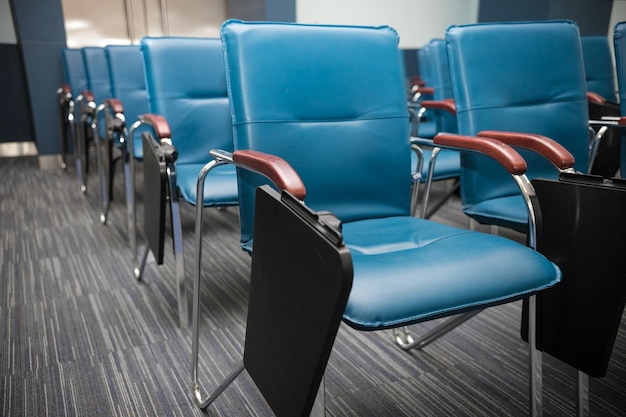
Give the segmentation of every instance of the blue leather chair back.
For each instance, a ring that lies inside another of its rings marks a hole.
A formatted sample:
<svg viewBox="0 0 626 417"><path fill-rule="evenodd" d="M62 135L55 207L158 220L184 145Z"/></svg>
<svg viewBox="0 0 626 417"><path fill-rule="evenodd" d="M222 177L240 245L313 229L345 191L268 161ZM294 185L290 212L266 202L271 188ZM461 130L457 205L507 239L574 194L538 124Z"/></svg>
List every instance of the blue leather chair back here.
<svg viewBox="0 0 626 417"><path fill-rule="evenodd" d="M307 189L306 201L309 207L331 211L344 222L369 218L379 218L410 214L410 143L408 115L397 33L388 27L371 28L301 25L273 23L249 24L238 21L228 21L223 25L221 34L224 51L236 149L252 149L273 154L283 158L298 172ZM241 170L239 178L241 237L243 247L249 250L251 245L255 188L268 180ZM271 80L270 87L265 88L266 80ZM367 70L361 65L367 61Z"/></svg>
<svg viewBox="0 0 626 417"><path fill-rule="evenodd" d="M452 88L445 40L441 39L432 39L429 43L431 73L434 90L433 100L443 100L453 98L453 93ZM457 133L457 124L455 116L446 111L438 111L436 119L437 127L437 132Z"/></svg>
<svg viewBox="0 0 626 417"><path fill-rule="evenodd" d="M144 57L146 80L151 112L165 116L171 129L173 143L178 152L177 164L202 164L210 161L209 150L216 149L233 150L232 129L228 101L221 43L219 39L174 37L152 38L147 37L141 40L141 46Z"/></svg>
<svg viewBox="0 0 626 417"><path fill-rule="evenodd" d="M611 51L608 37L604 36L581 36L581 42L587 86L588 91L598 93L607 100L611 102L616 102L616 96L615 73Z"/></svg>
<svg viewBox="0 0 626 417"><path fill-rule="evenodd" d="M138 116L142 115L149 112L149 104L146 86L144 66L143 59L140 47L135 45L110 45L105 47L111 80L111 88L113 97L121 101L124 107L124 114L128 128L136 121ZM133 153L136 158L141 159L143 155L142 151L141 136L136 132L134 140Z"/></svg>
<svg viewBox="0 0 626 417"><path fill-rule="evenodd" d="M113 97L120 100L124 106L124 110L128 124L130 124L137 120L137 116L150 112L147 92L146 88L144 66L140 47L135 45L110 45L105 47L105 51L107 56L111 80L111 88Z"/></svg>
<svg viewBox="0 0 626 417"><path fill-rule="evenodd" d="M621 111L621 115L626 115L626 22L618 22L614 29L614 46L616 66L618 84L619 100ZM622 135L620 165L621 178L626 178L626 133Z"/></svg>
<svg viewBox="0 0 626 417"><path fill-rule="evenodd" d="M483 130L500 130L533 133L547 136L559 142L573 154L576 160L575 169L586 173L588 169L588 109L584 68L578 28L572 21L545 21L480 24L450 27L445 34L457 115L458 133L466 135L474 135ZM479 155L466 153L461 156L461 194L463 207L466 213L475 205L486 200L520 196L519 188L507 173L496 163ZM493 207L494 213L485 222L526 231L527 217L521 201L505 209L511 212L496 221L500 207ZM529 166L527 174L531 179L537 177L556 178L556 170L542 158L534 154L521 151Z"/></svg>
<svg viewBox="0 0 626 417"><path fill-rule="evenodd" d="M104 48L98 47L86 47L82 49L88 88L94 96L97 105L99 105L105 100L112 97L111 88L111 81L107 59Z"/></svg>
<svg viewBox="0 0 626 417"><path fill-rule="evenodd" d="M85 70L85 66L81 49L64 48L62 51L62 61L64 73L64 81L70 86L74 99L85 90L87 89L87 78Z"/></svg>

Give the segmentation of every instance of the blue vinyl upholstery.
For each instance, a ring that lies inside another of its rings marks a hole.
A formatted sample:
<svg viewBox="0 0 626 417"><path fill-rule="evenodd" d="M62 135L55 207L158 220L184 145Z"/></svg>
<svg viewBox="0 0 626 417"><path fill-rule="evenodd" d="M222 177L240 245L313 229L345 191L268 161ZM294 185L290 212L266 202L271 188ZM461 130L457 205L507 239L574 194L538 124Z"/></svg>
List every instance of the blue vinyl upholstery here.
<svg viewBox="0 0 626 417"><path fill-rule="evenodd" d="M148 38L141 40L141 46L145 64L146 82L151 112L165 117L171 129L172 141L178 152L178 157L176 162L177 182L182 197L191 204L195 205L197 176L200 170L210 160L209 153L211 149L233 150L232 130L221 46L219 39L173 37L161 38ZM224 165L213 169L205 185L205 206L222 206L238 204L236 175L234 166Z"/></svg>
<svg viewBox="0 0 626 417"><path fill-rule="evenodd" d="M299 174L307 189L306 204L313 209L332 211L343 223L343 237L352 254L355 281L343 319L351 326L365 330L391 328L520 298L556 284L561 278L558 268L531 249L503 238L454 228L410 216L410 138L403 77L398 51L398 34L389 27L347 27L228 21L223 25L221 33L226 63L226 73L236 149L251 149L276 155L287 161ZM252 250L252 229L255 188L268 180L241 169L239 186L242 247Z"/></svg>
<svg viewBox="0 0 626 417"><path fill-rule="evenodd" d="M417 51L418 61L418 67L421 79L424 81L426 87L433 87L433 82L431 48L428 43ZM424 119L420 122L418 130L418 136L424 138L432 138L437 132L437 126L434 116L433 118L429 111L426 111L424 115ZM432 99L433 97L429 95L423 95L421 99Z"/></svg>
<svg viewBox="0 0 626 417"><path fill-rule="evenodd" d="M433 99L438 101L453 98L445 41L442 39L432 39L428 45L428 63L430 68L429 73L431 85L434 89ZM446 150L442 150L437 158L436 170L434 171L433 180L439 180L458 177L460 170L460 154L456 151ZM429 112L431 121L435 124L434 132L431 137L440 132L457 133L456 117L447 111L430 109ZM428 164L425 162L422 173L423 178L427 177ZM424 160L429 162L430 156L430 151L425 151Z"/></svg>
<svg viewBox="0 0 626 417"><path fill-rule="evenodd" d="M123 105L126 122L129 126L136 121L138 116L142 115L149 112L149 104L145 81L145 75L143 59L140 47L133 45L110 45L105 47L111 80L111 89L113 98L119 99ZM142 159L143 154L141 140L141 136L137 133L134 138L133 154L136 159Z"/></svg>
<svg viewBox="0 0 626 417"><path fill-rule="evenodd" d="M588 91L599 94L605 99L610 102L616 102L615 85L615 71L608 37L604 36L581 36L581 42L587 86Z"/></svg>
<svg viewBox="0 0 626 417"><path fill-rule="evenodd" d="M94 96L96 103L100 104L105 100L112 97L111 88L111 81L107 59L104 48L98 47L86 47L82 49L88 88Z"/></svg>
<svg viewBox="0 0 626 417"><path fill-rule="evenodd" d="M457 115L458 133L465 135L474 135L483 130L498 130L539 134L552 138L565 147L575 158L577 171L588 172L588 148L589 142L587 93L579 32L576 24L568 21L546 21L542 22L517 22L452 26L447 30L446 41ZM508 174L496 163L480 155L466 153L461 156L461 193L463 209L466 214L480 222L506 227L525 232L528 224L528 215L518 187ZM558 172L542 158L529 152L520 151L528 163L528 178L555 178Z"/></svg>
<svg viewBox="0 0 626 417"><path fill-rule="evenodd" d="M626 22L618 22L614 29L614 47L619 95L619 100L622 116L626 115ZM626 142L625 137L623 134L621 144L620 169L621 177L626 179Z"/></svg>
<svg viewBox="0 0 626 417"><path fill-rule="evenodd" d="M88 88L87 85L87 78L85 70L85 66L81 49L64 48L62 51L62 60L65 82L70 86L73 96L76 97Z"/></svg>

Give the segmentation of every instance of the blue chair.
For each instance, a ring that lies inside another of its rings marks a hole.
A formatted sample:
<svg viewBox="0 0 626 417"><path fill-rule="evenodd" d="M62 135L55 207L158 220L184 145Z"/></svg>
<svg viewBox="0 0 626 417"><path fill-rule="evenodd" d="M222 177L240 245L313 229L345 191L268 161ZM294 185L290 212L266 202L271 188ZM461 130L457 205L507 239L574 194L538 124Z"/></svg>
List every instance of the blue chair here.
<svg viewBox="0 0 626 417"><path fill-rule="evenodd" d="M232 129L223 60L221 43L219 39L172 37L158 38L142 38L141 45L151 114L143 115L140 122L154 128L154 135L148 134L151 140L174 147L177 155L175 161L167 161L168 190L171 215L178 298L178 310L180 325L187 325L189 310L185 289L185 280L182 237L179 209L179 199L194 205L198 203L200 208L209 207L221 208L238 204L236 169L232 166L225 165L213 170L202 191L203 198L197 203L196 182L201 169L211 158L208 151L215 148L233 150ZM141 279L149 246L140 258L134 249L135 262L134 271L137 278ZM144 176L144 186L150 180Z"/></svg>
<svg viewBox="0 0 626 417"><path fill-rule="evenodd" d="M414 138L413 142L421 146L423 150L423 164L421 172L422 181L427 183L426 192L423 200L421 217L430 218L450 197L458 192L459 186L458 180L460 169L460 156L458 152L449 150L432 149L432 135L430 139L420 137ZM435 124L435 133L443 132L452 133L457 133L456 116L445 44L444 39L433 39L428 44L430 71L429 69L433 90L432 99L425 99L420 102L421 107L428 110L431 119ZM430 185L435 181L446 180L455 179L454 184L442 198L429 210ZM436 162L430 178L428 176L430 164Z"/></svg>
<svg viewBox="0 0 626 417"><path fill-rule="evenodd" d="M589 130L585 75L577 25L566 21L553 21L453 26L447 30L446 39L459 134L473 136L489 129L485 135L504 140L512 135L498 135L497 131L522 132L549 137L564 146L575 158L575 170L588 173ZM463 212L480 223L509 228L524 233L528 231L529 220L527 207L515 181L495 162L476 154L461 154L461 197ZM528 163L528 178L558 178L558 172L550 162L532 152L519 150Z"/></svg>
<svg viewBox="0 0 626 417"><path fill-rule="evenodd" d="M588 94L590 123L593 130L594 138L592 142L590 173L608 178L613 177L619 169L621 133L618 129L609 129L604 120L608 117L618 117L620 113L619 105L616 101L616 74L608 37L604 36L581 36L581 41Z"/></svg>
<svg viewBox="0 0 626 417"><path fill-rule="evenodd" d="M78 150L77 157L80 161L81 173L79 174L82 181L81 190L84 194L87 190L87 177L89 170L89 146L92 141L97 151L100 146L99 137L105 137L104 122L99 120L102 107L105 100L111 98L111 90L109 70L104 49L100 47L84 47L82 52L87 83L86 89L77 99L77 104L80 109ZM100 152L96 151L97 165L99 177L102 176L103 165L100 159Z"/></svg>
<svg viewBox="0 0 626 417"><path fill-rule="evenodd" d="M570 164L562 165L559 160L546 159L525 148L531 142L548 145L550 138L568 150L575 160L573 167L577 172L587 173L590 165L590 144L587 91L579 31L575 23L568 21L498 23L454 26L447 29L446 40L457 114L458 130L461 135L475 135L495 138L519 149L528 164L527 177L532 178L558 179L560 172L571 170ZM510 228L528 234L533 222L527 210L527 202L520 193L518 186L505 171L488 159L475 154L461 154L461 197L464 213L481 223ZM586 377L579 372L579 394L586 390Z"/></svg>
<svg viewBox="0 0 626 417"><path fill-rule="evenodd" d="M135 247L135 232L134 168L133 161L142 159L141 129L136 131L141 116L149 112L149 102L146 87L144 65L140 47L135 45L109 45L104 48L110 73L112 98L104 102L106 142L108 174L105 178L101 176L101 189L105 191L102 195L101 220L105 224L111 199L114 177L114 164L118 159L113 157L114 146L122 152L120 158L123 164L128 221L129 240L131 247Z"/></svg>
<svg viewBox="0 0 626 417"><path fill-rule="evenodd" d="M616 79L609 39L605 36L581 36L581 42L587 89L589 91L601 95L605 100L616 103Z"/></svg>
<svg viewBox="0 0 626 417"><path fill-rule="evenodd" d="M410 216L410 141L404 82L398 51L398 34L389 27L352 27L228 21L222 27L221 35L224 52L235 148L233 153L214 151L215 160L206 165L198 179L197 189L202 191L204 178L216 164L231 162L238 168L241 246L253 255L255 190L270 179L280 189L296 188L296 194L311 210L332 212L342 223L343 240L351 253L354 270L353 284L343 316L344 323L358 330L391 329L528 297L560 281L560 273L557 267L532 249L501 237L459 229ZM194 269L193 348L193 395L201 408L207 408L216 395L203 400L198 381L199 318L202 242L202 211L196 203L196 258ZM515 151L495 140L471 138L467 144L480 143L482 150L493 154L524 184L525 163ZM531 387L541 384L535 379L538 355L531 342ZM289 169L294 169L306 190L297 186ZM540 404L538 393L532 394L533 410ZM243 368L238 368L226 379L229 384ZM354 84L364 87L355 91Z"/></svg>
<svg viewBox="0 0 626 417"><path fill-rule="evenodd" d="M62 142L62 166L64 169L67 165L67 151L69 147L67 143L68 137L71 142L75 158L76 168L80 183L83 184L82 175L81 158L78 157L78 139L77 122L80 118L76 102L81 93L87 90L87 80L85 70L84 62L81 49L68 48L64 48L61 54L64 79L64 85L57 90L57 97L61 118L60 133Z"/></svg>

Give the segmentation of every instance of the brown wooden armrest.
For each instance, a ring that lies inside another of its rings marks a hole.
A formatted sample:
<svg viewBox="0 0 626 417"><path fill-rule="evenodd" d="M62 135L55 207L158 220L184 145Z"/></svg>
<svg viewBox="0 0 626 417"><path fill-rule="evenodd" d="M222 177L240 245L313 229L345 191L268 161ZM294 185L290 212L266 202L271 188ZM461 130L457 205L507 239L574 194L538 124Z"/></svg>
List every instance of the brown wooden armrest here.
<svg viewBox="0 0 626 417"><path fill-rule="evenodd" d="M90 90L84 90L81 94L86 102L95 102L95 98L93 94Z"/></svg>
<svg viewBox="0 0 626 417"><path fill-rule="evenodd" d="M281 191L286 190L300 200L304 200L306 196L306 189L302 181L296 171L283 159L277 156L253 150L238 150L232 153L233 161L237 163L248 167L268 177Z"/></svg>
<svg viewBox="0 0 626 417"><path fill-rule="evenodd" d="M171 131L168 123L166 119L162 115L148 113L142 116L143 120L151 125L155 131L157 136L158 136L159 142L164 139L171 139Z"/></svg>
<svg viewBox="0 0 626 417"><path fill-rule="evenodd" d="M71 92L71 88L68 84L64 83L60 88L60 92L63 94L67 95L71 95L72 91Z"/></svg>
<svg viewBox="0 0 626 417"><path fill-rule="evenodd" d="M434 94L434 89L433 87L429 87L422 86L418 87L416 92L419 93L423 94L432 95Z"/></svg>
<svg viewBox="0 0 626 417"><path fill-rule="evenodd" d="M424 100L420 102L421 106L428 109L432 109L445 110L451 114L456 116L456 109L454 101L451 98L446 100Z"/></svg>
<svg viewBox="0 0 626 417"><path fill-rule="evenodd" d="M119 99L111 98L105 100L105 102L112 110L114 114L123 113L124 111L123 105Z"/></svg>
<svg viewBox="0 0 626 417"><path fill-rule="evenodd" d="M597 93L588 91L587 94L586 92L588 101L593 103L600 104L604 104L606 101L604 97Z"/></svg>
<svg viewBox="0 0 626 417"><path fill-rule="evenodd" d="M575 161L574 157L567 149L557 142L552 139L542 135L525 133L500 131L480 131L477 136L494 138L514 147L518 147L531 150L538 153L546 158L554 164L558 169L563 170L573 168Z"/></svg>
<svg viewBox="0 0 626 417"><path fill-rule="evenodd" d="M618 121L618 126L619 124L621 126L626 125L626 117L620 117Z"/></svg>
<svg viewBox="0 0 626 417"><path fill-rule="evenodd" d="M439 133L434 137L433 142L436 146L443 146L480 152L489 156L500 163L509 172L514 175L521 175L525 173L527 168L526 162L518 152L510 146L498 140L486 137L468 136L445 133Z"/></svg>

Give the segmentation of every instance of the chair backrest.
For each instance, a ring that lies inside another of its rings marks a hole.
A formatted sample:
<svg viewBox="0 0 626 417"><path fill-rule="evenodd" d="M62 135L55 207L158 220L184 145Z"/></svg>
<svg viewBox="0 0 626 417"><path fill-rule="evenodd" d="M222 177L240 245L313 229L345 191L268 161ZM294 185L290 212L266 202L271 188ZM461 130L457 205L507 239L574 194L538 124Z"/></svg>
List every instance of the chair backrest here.
<svg viewBox="0 0 626 417"><path fill-rule="evenodd" d="M587 86L588 91L597 93L604 97L607 101L616 102L616 96L615 73L609 40L607 36L581 36L581 43L583 55Z"/></svg>
<svg viewBox="0 0 626 417"><path fill-rule="evenodd" d="M430 61L432 85L434 88L433 100L443 100L453 98L453 93L452 88L447 54L445 40L441 39L434 39L429 42ZM447 111L438 111L436 116L437 128L437 132L457 133L456 117Z"/></svg>
<svg viewBox="0 0 626 417"><path fill-rule="evenodd" d="M397 33L389 27L351 27L227 21L221 30L236 149L252 149L276 155L286 160L299 174L307 189L307 205L315 210L329 210L344 222L368 218L410 215L410 143L408 115ZM239 177L241 239L244 249L251 246L255 188L266 179L241 170Z"/></svg>
<svg viewBox="0 0 626 417"><path fill-rule="evenodd" d="M146 88L144 66L140 47L135 45L110 45L105 47L105 51L107 58L109 68L111 83L111 90L113 98L119 99L123 105L126 120L129 125L136 121L138 116L149 112L149 105L147 92Z"/></svg>
<svg viewBox="0 0 626 417"><path fill-rule="evenodd" d="M112 97L111 88L111 81L107 59L104 48L98 47L86 47L82 49L88 88L92 93L97 105L100 105L103 101Z"/></svg>
<svg viewBox="0 0 626 417"><path fill-rule="evenodd" d="M232 127L230 117L221 43L219 39L175 37L155 38L142 38L141 44L146 74L146 84L150 105L150 112L162 115L167 119L171 131L173 143L178 152L177 164L202 163L210 161L209 150L216 149L233 150L232 135Z"/></svg>
<svg viewBox="0 0 626 417"><path fill-rule="evenodd" d="M622 116L626 115L626 22L618 22L614 29L614 46L616 66L618 85L620 107ZM626 139L625 141L626 133L622 137L621 147L620 166L621 177L626 179Z"/></svg>
<svg viewBox="0 0 626 417"><path fill-rule="evenodd" d="M74 99L85 90L87 89L87 78L85 70L85 66L81 49L64 48L62 51L62 61L64 73L64 81L70 86Z"/></svg>
<svg viewBox="0 0 626 417"><path fill-rule="evenodd" d="M576 161L575 169L586 173L588 169L588 108L585 77L578 27L570 21L545 21L477 24L449 27L445 35L457 116L458 132L465 135L474 135L483 130L501 130L545 135L560 143L572 153ZM461 195L464 208L476 204L481 201L519 195L519 188L507 173L495 162L477 154L464 153L461 157ZM542 158L529 152L520 151L528 163L527 177L557 178L557 171Z"/></svg>

